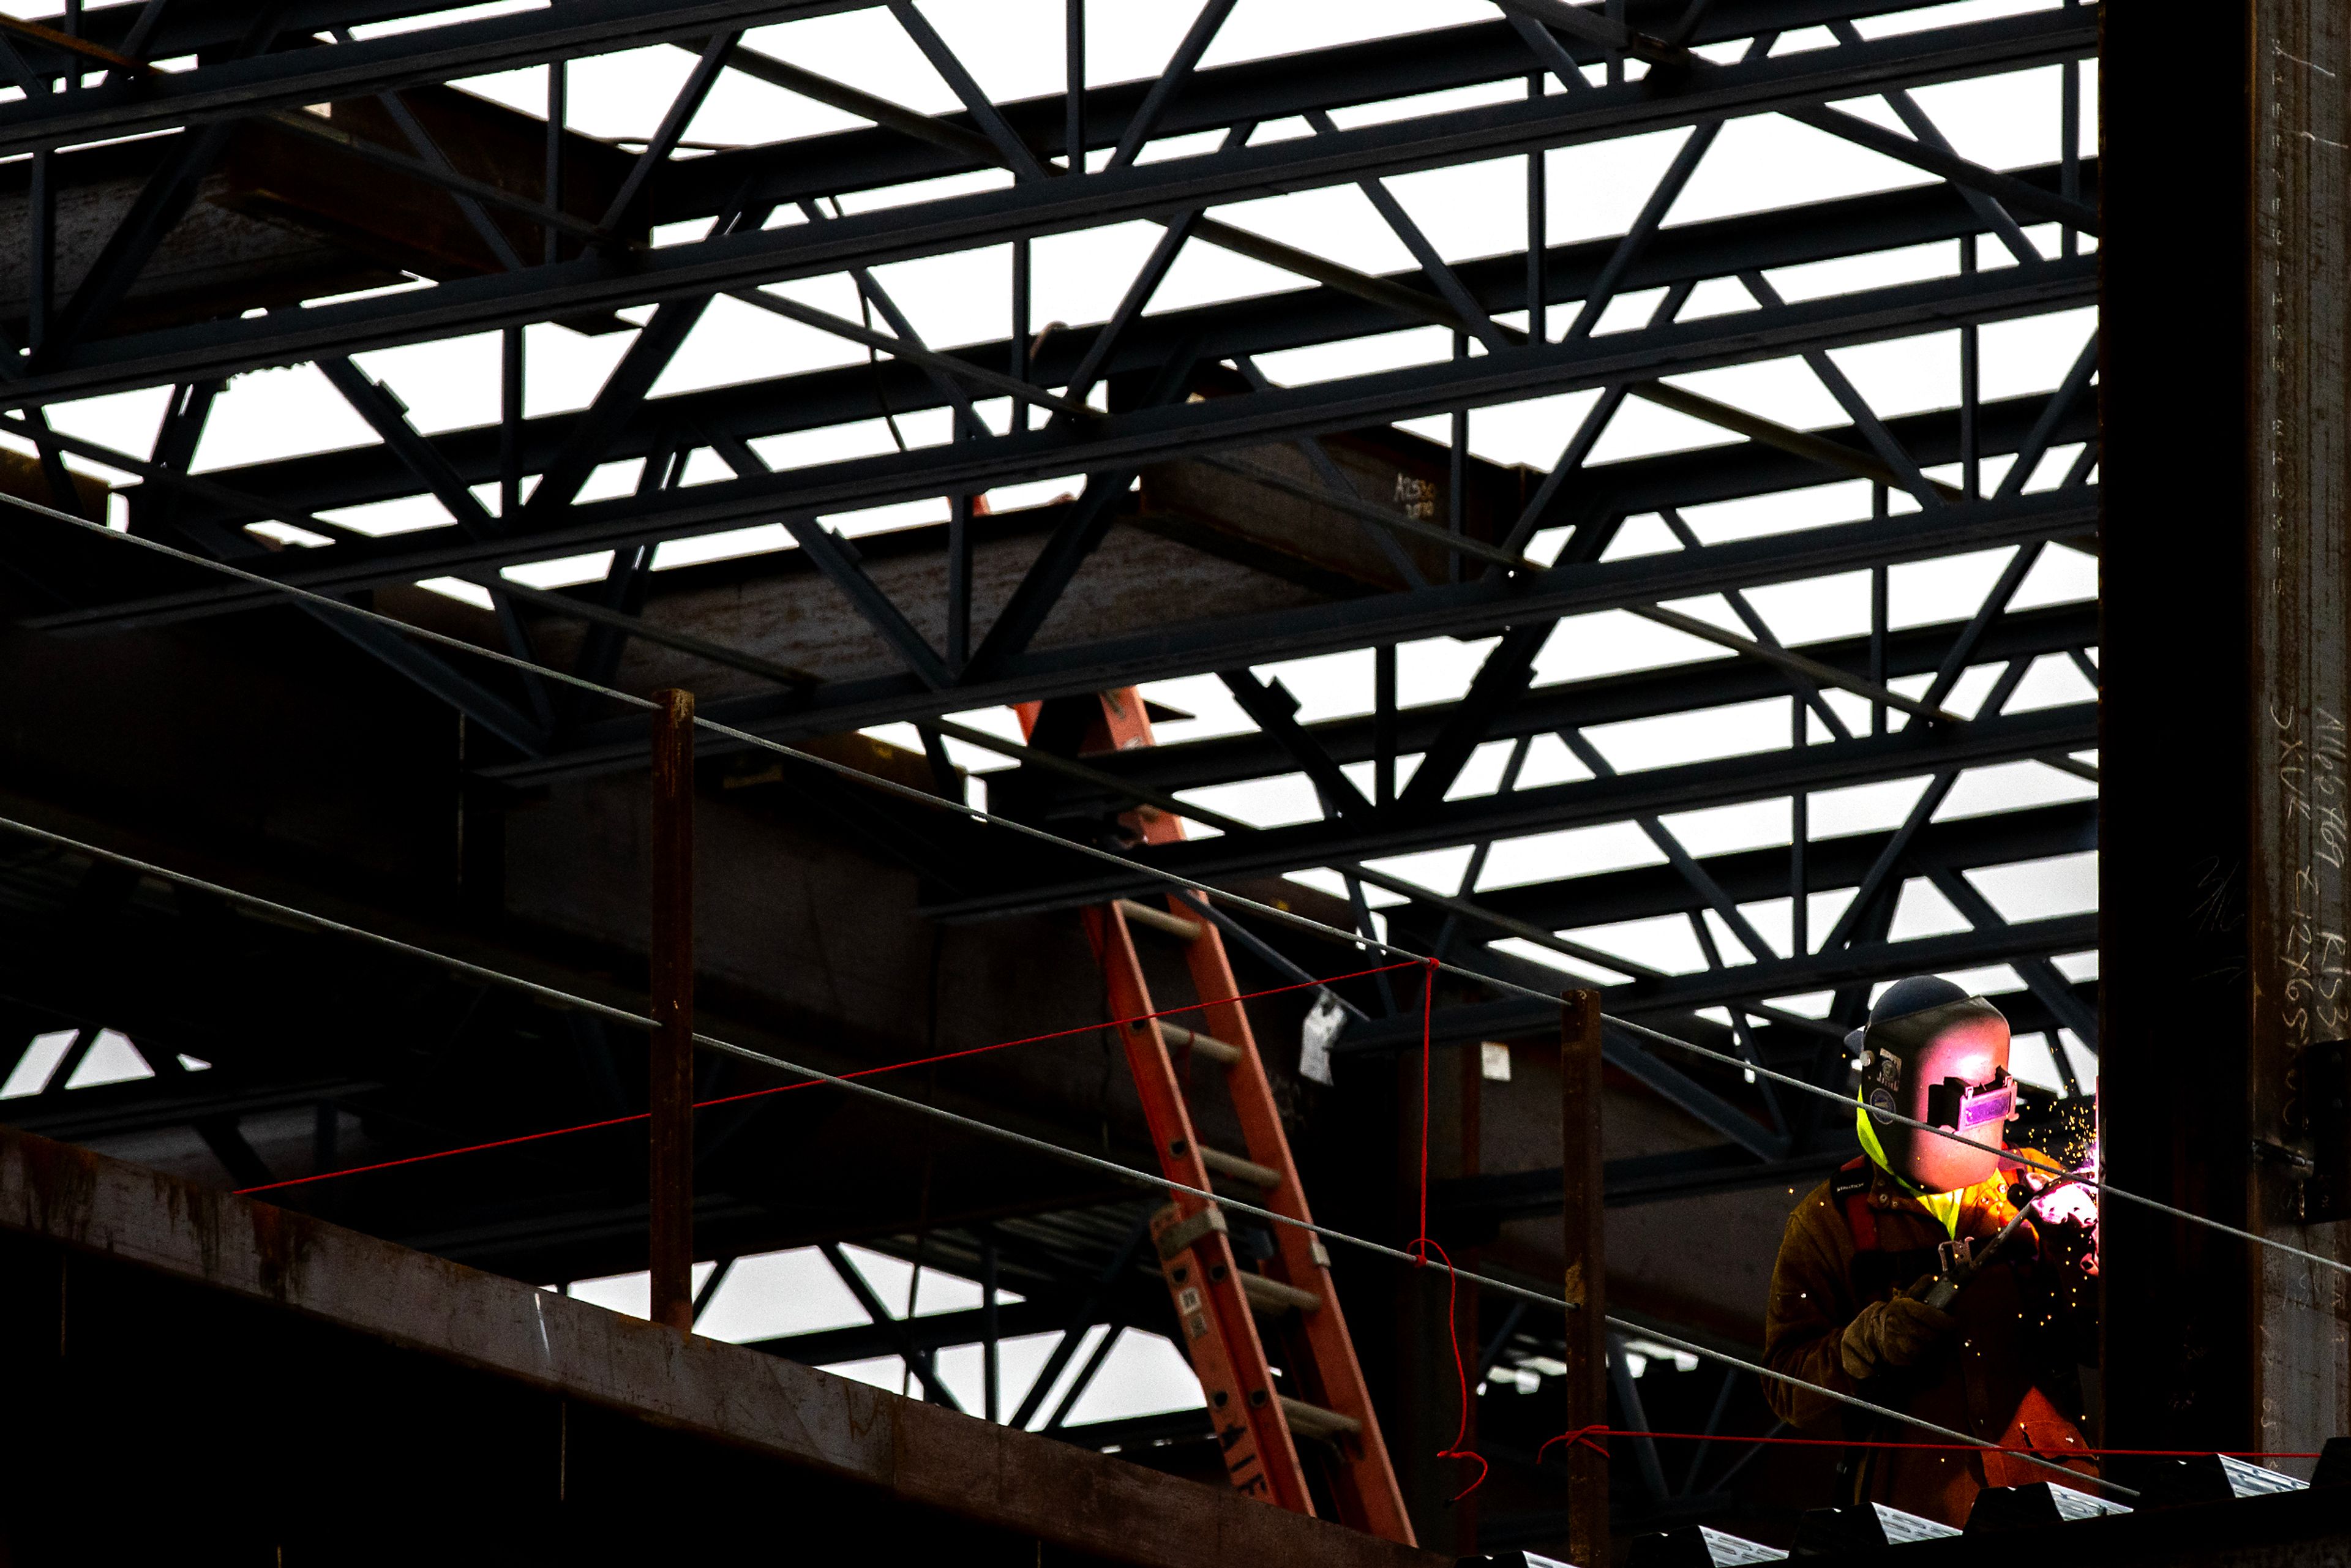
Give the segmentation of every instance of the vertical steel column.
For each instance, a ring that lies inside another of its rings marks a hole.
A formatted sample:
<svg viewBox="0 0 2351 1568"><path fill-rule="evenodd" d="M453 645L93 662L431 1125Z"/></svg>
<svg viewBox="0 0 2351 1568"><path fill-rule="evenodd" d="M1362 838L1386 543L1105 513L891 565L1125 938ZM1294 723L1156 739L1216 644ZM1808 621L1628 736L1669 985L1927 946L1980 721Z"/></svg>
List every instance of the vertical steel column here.
<svg viewBox="0 0 2351 1568"><path fill-rule="evenodd" d="M1808 892L1809 875L1806 862L1809 836L1809 794L1800 788L1791 793L1790 892L1792 904L1790 956L1802 959L1809 950ZM1810 711L1802 698L1792 698L1792 749L1799 752L1809 744Z"/></svg>
<svg viewBox="0 0 2351 1568"><path fill-rule="evenodd" d="M1066 87L1064 139L1067 173L1077 174L1085 172L1086 124L1084 99L1086 74L1085 0L1065 0L1065 61Z"/></svg>
<svg viewBox="0 0 2351 1568"><path fill-rule="evenodd" d="M1456 1051L1458 1103L1456 1178L1466 1181L1482 1174L1484 1052L1482 1046L1466 1046ZM1454 1329L1458 1338L1451 1349L1468 1368L1468 1388L1461 1423L1461 1447L1474 1450L1478 1447L1479 1417L1478 1394L1482 1368L1481 1290L1473 1282L1458 1281ZM1463 1556L1477 1552L1479 1533L1479 1495L1471 1491L1453 1503L1453 1550ZM1482 1271L1480 1250L1464 1245L1453 1253L1457 1266L1468 1271Z"/></svg>
<svg viewBox="0 0 2351 1568"><path fill-rule="evenodd" d="M1870 681L1883 688L1888 673L1886 643L1890 622L1890 569L1882 564L1870 568L1871 612L1868 673ZM1883 520L1889 515L1889 498L1886 485L1873 483L1873 519ZM1871 735L1881 735L1886 732L1888 711L1886 702L1874 699L1871 706Z"/></svg>
<svg viewBox="0 0 2351 1568"><path fill-rule="evenodd" d="M1565 1323L1566 1431L1606 1426L1607 1402L1601 1091L1602 1045L1601 996L1592 989L1568 991L1562 998L1562 1142L1564 1299L1569 1304ZM1600 1448L1580 1441L1566 1446L1570 1557L1578 1565L1609 1563L1608 1461L1604 1440Z"/></svg>
<svg viewBox="0 0 2351 1568"><path fill-rule="evenodd" d="M692 1331L693 1072L693 889L694 699L691 693L669 688L655 695L652 775L651 960L652 1016L658 1027L652 1042L649 1109L651 1120L649 1254L652 1278L652 1319L686 1332Z"/></svg>
<svg viewBox="0 0 2351 1568"><path fill-rule="evenodd" d="M971 495L958 494L952 498L947 538L946 573L946 612L945 661L950 673L960 676L971 654L971 633L973 542L970 532L976 500ZM970 440L978 434L965 428L959 414L957 439Z"/></svg>
<svg viewBox="0 0 2351 1568"><path fill-rule="evenodd" d="M1981 498L1980 418L1980 328L1971 321L1959 328L1960 435L1963 493L1970 500ZM1973 277L1979 270L1979 235L1970 233L1960 242L1962 277Z"/></svg>
<svg viewBox="0 0 2351 1568"><path fill-rule="evenodd" d="M2252 340L2249 244L2254 219L2249 48L2256 13L2277 0L2224 0L2201 15L2194 46L2199 92L2179 91L2184 35L2154 6L2105 7L2100 85L2101 326L2102 622L2101 1107L2105 1169L2115 1183L2226 1222L2249 1224L2247 860L2256 708L2250 666L2249 381L2268 372ZM2112 1447L2258 1448L2251 1372L2257 1327L2247 1245L2116 1202L2102 1214L2104 1442ZM2193 517L2192 537L2164 524Z"/></svg>
<svg viewBox="0 0 2351 1568"><path fill-rule="evenodd" d="M2337 1144L2343 1113L2324 1108L2315 1066L2351 1034L2351 750L2345 727L2351 719L2351 289L2343 264L2351 235L2351 17L2335 0L2258 0L2252 35L2252 291L2254 366L2250 379L2252 791L2246 937L2250 967L2250 1111L2253 1140L2308 1156ZM2259 1447L2304 1450L2351 1429L2351 1300L2342 1274L2263 1249L2252 1258L2254 1333L2249 1339ZM2351 1261L2351 1205L2322 1159L2317 1181L2304 1166L2273 1158L2255 1166L2251 1228L2322 1254Z"/></svg>
<svg viewBox="0 0 2351 1568"><path fill-rule="evenodd" d="M1383 643L1374 649L1374 777L1375 806L1384 810L1395 801L1398 737L1397 684L1397 649L1395 643Z"/></svg>
<svg viewBox="0 0 2351 1568"><path fill-rule="evenodd" d="M548 64L543 199L549 208L558 212L564 210L563 199L565 132L568 117L568 62L559 60ZM561 259L562 232L550 225L544 228L544 260L550 265Z"/></svg>
<svg viewBox="0 0 2351 1568"><path fill-rule="evenodd" d="M1031 241L1026 238L1014 241L1011 249L1009 358L1008 374L1024 382L1029 379L1032 293ZM1010 411L1013 430L1025 431L1031 427L1031 405L1016 399Z"/></svg>
<svg viewBox="0 0 2351 1568"><path fill-rule="evenodd" d="M499 436L500 482L498 516L501 521L512 527L521 508L521 444L525 409L525 339L523 327L509 327L501 334L501 406Z"/></svg>
<svg viewBox="0 0 2351 1568"><path fill-rule="evenodd" d="M2081 198L2081 62L2069 60L2061 68L2061 135L2063 142L2060 164L2060 193L2065 200L2078 202ZM2079 254L2079 233L2072 225L2060 225L2061 255L2070 256Z"/></svg>
<svg viewBox="0 0 2351 1568"><path fill-rule="evenodd" d="M1548 230L1547 152L1540 148L1527 156L1527 225L1526 287L1529 338L1538 343L1548 341L1547 306L1547 234ZM1545 95L1544 74L1537 71L1528 77L1528 97L1538 100Z"/></svg>
<svg viewBox="0 0 2351 1568"><path fill-rule="evenodd" d="M983 1417L992 1423L999 1421L999 1259L993 1233L983 1235L981 1256L983 1311Z"/></svg>
<svg viewBox="0 0 2351 1568"><path fill-rule="evenodd" d="M52 152L37 150L30 158L26 203L27 349L37 355L46 345L55 308L56 197Z"/></svg>
<svg viewBox="0 0 2351 1568"><path fill-rule="evenodd" d="M1469 437L1469 411L1466 408L1455 409L1450 419L1448 447L1447 512L1448 531L1458 539L1467 535L1467 449ZM1458 361L1469 358L1469 340L1467 333L1455 333L1452 357ZM1458 553L1447 552L1447 580L1458 582L1462 580L1462 558Z"/></svg>

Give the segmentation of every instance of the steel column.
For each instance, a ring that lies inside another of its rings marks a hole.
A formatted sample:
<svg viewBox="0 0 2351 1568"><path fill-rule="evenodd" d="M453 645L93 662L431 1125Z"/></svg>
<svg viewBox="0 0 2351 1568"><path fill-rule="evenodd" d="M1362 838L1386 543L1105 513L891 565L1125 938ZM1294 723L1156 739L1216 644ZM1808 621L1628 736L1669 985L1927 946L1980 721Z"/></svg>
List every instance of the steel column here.
<svg viewBox="0 0 2351 1568"><path fill-rule="evenodd" d="M2180 34L2141 6L2108 10L2100 100L2105 212L2101 388L2105 532L2101 761L2142 787L2108 792L2102 804L2102 1127L2106 1174L2116 1184L2231 1223L2247 1223L2247 831L2252 737L2249 661L2247 382L2260 374L2250 329L2247 239L2252 224L2248 37L2255 10L2288 9L2275 0L2236 0L2206 15L2198 63L2208 88L2189 108L2176 93ZM2258 1448L2250 1373L2254 1326L2246 1246L2116 1204L2102 1219L2105 1442L2127 1447ZM2182 603L2179 544L2122 522L2148 507L2200 519L2193 602ZM2192 410L2175 395L2183 380L2201 389ZM2182 276L2199 280L2189 308L2176 287Z"/></svg>
<svg viewBox="0 0 2351 1568"><path fill-rule="evenodd" d="M693 898L694 697L689 692L671 688L657 695L653 720L651 905L652 1015L659 1028L652 1041L649 1255L652 1276L652 1319L688 1333L692 1330L693 1069Z"/></svg>
<svg viewBox="0 0 2351 1568"><path fill-rule="evenodd" d="M1571 1305L1565 1321L1565 1430L1570 1434L1607 1425L1607 1344L1603 1207L1604 1188L1602 1152L1602 1002L1598 991L1574 989L1563 998L1562 1080L1564 1300ZM1611 1562L1607 1505L1609 1469L1604 1439L1566 1443L1570 1556L1577 1563L1600 1564Z"/></svg>
<svg viewBox="0 0 2351 1568"><path fill-rule="evenodd" d="M2310 1150L2335 1143L2344 1112L2319 1092L2317 1061L2351 1034L2351 560L2344 533L2351 513L2351 359L2345 350L2351 309L2339 260L2351 235L2351 125L2342 85L2351 75L2351 21L2339 5L2304 0L2257 0L2252 12L2252 319L2254 348L2250 390L2252 749L2246 937L2251 984L2249 1113L2254 1140ZM2343 1328L2351 1300L2344 1275L2265 1249L2252 1260L2253 1332L2247 1339L2259 1448L2303 1450L2351 1428L2351 1354ZM2274 1159L2256 1166L2247 1223L2294 1245L2351 1261L2351 1202L2328 1173Z"/></svg>

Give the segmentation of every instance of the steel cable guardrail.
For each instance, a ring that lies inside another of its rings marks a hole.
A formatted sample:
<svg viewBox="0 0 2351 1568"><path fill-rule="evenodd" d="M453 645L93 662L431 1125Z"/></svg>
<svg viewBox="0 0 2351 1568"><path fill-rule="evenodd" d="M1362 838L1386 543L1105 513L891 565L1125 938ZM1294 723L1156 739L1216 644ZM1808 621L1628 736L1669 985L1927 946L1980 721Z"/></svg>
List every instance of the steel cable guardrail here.
<svg viewBox="0 0 2351 1568"><path fill-rule="evenodd" d="M697 715L695 725L730 740L798 761L859 785L1019 835L1356 948L1405 959L1497 990L1549 1002L1552 994L1321 922L957 800L949 800ZM1562 1298L1428 1260L1426 1250L1408 1251L1287 1217L1092 1155L697 1032L694 1042L726 1054L869 1096L1155 1190L1182 1192L1272 1222L1301 1227L1339 1243L1418 1267L1438 1267L1450 1276L1562 1311L1575 1310ZM197 567L644 711L656 706L650 699L144 538L19 497L0 493L0 502L95 535ZM655 1027L651 1018L131 857L7 818L0 827L408 955L480 979L649 1032ZM1837 1402L1978 1448L1999 1448L1993 1444L1642 1325L1609 1317L1610 1325L1761 1376L1815 1391ZM2011 1155L2011 1163L2056 1176L2160 1213L2348 1274L2347 1264L2043 1161ZM1840 1104L1855 1103L1836 1091L1625 1019L1603 1015L1608 1026ZM1959 1142L1973 1143L1954 1131L1891 1113L1878 1113L1879 1118ZM2043 1467L2075 1475L2062 1466L2021 1454ZM2119 1494L2137 1494L2102 1480Z"/></svg>
<svg viewBox="0 0 2351 1568"><path fill-rule="evenodd" d="M1414 961L1499 991L1550 1002L1556 995L1325 924L1305 915L1231 892L959 801L947 799L698 715L694 724L716 735L810 766L865 788L1027 837L1309 933L1361 949ZM1 502L104 538L241 580L279 593L647 712L656 706L650 699L322 594L1 492ZM2348 1275L2348 1264L2041 1160L2016 1155L2010 1162L2051 1176L2065 1176L2104 1194ZM1711 1061L1841 1105L1856 1103L1839 1092L1609 1014L1604 1022L1635 1037ZM1880 1121L1906 1125L1957 1142L1973 1143L1955 1131L1880 1111ZM333 525L319 520L320 530L333 532Z"/></svg>
<svg viewBox="0 0 2351 1568"><path fill-rule="evenodd" d="M1450 1278L1561 1312L1579 1310L1562 1297L1428 1258L1426 1251L1397 1248L1201 1188L942 1107L881 1090L849 1074L836 1074L697 1030L693 1042L718 1053L860 1094L978 1135L1085 1168L1152 1191L1184 1194L1260 1219L1305 1230L1329 1241L1416 1268L1437 1268ZM650 1034L659 1027L650 1017L454 956L20 821L0 816L0 829L324 930L444 967L456 973ZM1843 1393L1631 1321L1607 1316L1603 1320L1613 1328L1767 1378L1814 1392L1846 1406L1979 1448L2010 1453L2079 1479L2079 1471ZM2101 1482L2121 1494L2138 1495L2110 1482Z"/></svg>

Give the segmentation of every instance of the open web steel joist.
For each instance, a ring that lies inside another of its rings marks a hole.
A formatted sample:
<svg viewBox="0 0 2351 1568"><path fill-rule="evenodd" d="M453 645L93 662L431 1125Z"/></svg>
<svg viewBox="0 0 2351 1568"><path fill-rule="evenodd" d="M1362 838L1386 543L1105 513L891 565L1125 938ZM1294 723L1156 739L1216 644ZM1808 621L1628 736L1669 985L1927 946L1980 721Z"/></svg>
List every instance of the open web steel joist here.
<svg viewBox="0 0 2351 1568"><path fill-rule="evenodd" d="M77 43L11 32L0 212L22 214L26 265L0 277L0 434L36 456L9 487L86 513L106 476L134 533L638 692L691 685L705 715L956 793L981 766L994 806L1081 840L1170 795L1207 813L1279 779L1307 803L1137 857L1209 880L1290 890L1329 917L1543 988L1597 978L1612 1010L1828 1083L1874 982L1922 967L1980 971L2021 1030L2097 1048L2092 915L2005 913L1992 878L2095 849L2098 622L2086 589L2043 591L2035 572L2095 547L2098 162L2081 151L2095 11L2060 3L1995 17L1881 0L1643 0L1555 10L1513 5L1467 23L1249 59L1212 52L1231 5L1207 5L1165 68L1049 92L992 99L917 6L885 8L957 105L941 113L810 68L789 24L881 6L586 0L489 17L404 4L172 2L81 8ZM193 1126L239 1182L347 1157L360 1106L386 1151L543 1125L549 1064L562 1062L561 1118L620 1109L612 1041L438 982L398 981L304 938L50 854L0 870L9 1017L77 1040L16 1121L98 1137ZM604 823L646 755L642 723L460 654L284 609L271 591L17 518L2 547L17 636L45 670L201 706L204 687L266 690L288 734L223 729L294 773L324 778L371 741L444 753L350 811L400 841L338 892L591 985L630 965L618 915L566 910L559 821ZM711 1007L786 1036L863 1011L876 1021L828 1061L938 1033L920 998L967 985L978 1037L1018 1034L1020 962L1070 970L1071 909L1143 888L937 816L711 749L726 798L794 817L795 850L857 849L810 884L842 909L879 862L924 940L860 929L888 984L715 987ZM502 1163L528 1200L439 1176L336 1202L368 1228L548 1280L611 1269L637 1220L594 1150ZM1612 1203L1761 1187L1844 1156L1844 1128L1755 1084L1611 1039L1611 1062L1717 1143L1611 1162ZM703 1233L729 1247L1004 1223L961 1165L855 1195L826 1223L745 1158L739 1127L706 1156ZM1224 733L1102 758L987 749L969 721L1000 706L1205 676L1241 716ZM357 432L339 449L203 458L248 376L299 365ZM1785 126L1876 172L1686 213L1694 181L1750 128ZM643 47L684 89L624 144L563 125L564 63ZM2051 86L2047 133L1993 164L1952 145L1935 94L2026 74ZM496 336L499 417L429 418L406 405L392 352ZM837 336L838 355L708 384L676 369L740 310ZM849 130L691 146L708 94L748 80L851 116ZM1147 225L1106 307L1063 323L1036 262L1055 241ZM1545 649L1666 603L1712 626L1631 669L1562 669ZM1264 214L1270 197L1337 193L1370 204L1386 251L1327 255ZM894 267L973 263L1001 299L985 329L930 332ZM1444 987L1430 1033L1448 1048L1546 1031L1544 1009ZM1564 157L1639 145L1636 198L1597 225L1562 200ZM1368 982L1335 1054L1364 1083L1417 1033ZM1460 1174L1437 1207L1489 1218L1541 1212L1546 1173ZM1524 214L1505 240L1462 246L1420 207L1434 178ZM1352 711L1301 711L1281 663L1358 653L1371 669ZM1344 951L1241 922L1236 958L1287 980L1332 971ZM610 370L571 399L545 396L548 324L603 335ZM1986 376L1986 336L2021 324L2068 338L2053 371L2027 382ZM1938 392L1896 403L1854 367L1889 347L1952 363ZM1541 462L1491 461L1473 423L1547 399ZM137 1040L155 1077L68 1090L102 1026ZM385 998L331 1061L305 1044L360 980ZM1415 689L1415 644L1490 639L1445 690ZM1207 252L1267 269L1209 298L1165 287ZM1862 612L1818 625L1771 595L1843 577ZM1095 1110L1038 1069L1033 1124L1067 1135ZM824 939L741 896L744 952ZM162 393L152 437L90 420L88 399ZM1639 960L1619 937L1644 921L1687 930L1688 963ZM260 956L316 977L256 1000L222 975ZM1800 413L1736 379L1795 368L1813 396ZM1926 570L1970 586L1911 615L1898 587ZM1037 1182L1007 1208L1100 1204L1104 1193ZM309 827L248 863L298 883ZM437 857L458 865L451 905L402 880ZM486 78L541 70L556 123L514 91ZM1716 842L1692 824L1743 812L1782 825ZM1718 731L1633 760L1621 735ZM116 938L152 962L127 979L91 956ZM2057 1049L2052 1089L2085 1088L2090 1056ZM1530 873L1539 843L1614 844ZM1872 790L1904 801L1865 821L1834 813ZM399 224L330 198L362 183ZM757 528L696 565L661 557ZM844 734L911 722L893 751ZM513 1053L459 1087L466 1051Z"/></svg>

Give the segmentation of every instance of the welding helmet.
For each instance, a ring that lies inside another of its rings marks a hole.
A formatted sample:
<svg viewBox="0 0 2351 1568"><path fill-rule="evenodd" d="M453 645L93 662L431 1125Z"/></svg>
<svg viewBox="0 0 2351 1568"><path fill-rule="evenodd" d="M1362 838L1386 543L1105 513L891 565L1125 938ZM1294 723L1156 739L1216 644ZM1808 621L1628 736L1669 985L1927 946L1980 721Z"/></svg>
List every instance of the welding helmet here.
<svg viewBox="0 0 2351 1568"><path fill-rule="evenodd" d="M2016 1103L2015 1083L2009 1074L2010 1032L2006 1018L1991 1004L1938 977L1912 977L1890 986L1872 1008L1867 1024L1847 1039L1861 1052L1862 1137L1886 1169L1924 1192L1951 1192L1992 1176ZM1896 1114L1958 1134L1964 1142L1895 1121Z"/></svg>

